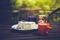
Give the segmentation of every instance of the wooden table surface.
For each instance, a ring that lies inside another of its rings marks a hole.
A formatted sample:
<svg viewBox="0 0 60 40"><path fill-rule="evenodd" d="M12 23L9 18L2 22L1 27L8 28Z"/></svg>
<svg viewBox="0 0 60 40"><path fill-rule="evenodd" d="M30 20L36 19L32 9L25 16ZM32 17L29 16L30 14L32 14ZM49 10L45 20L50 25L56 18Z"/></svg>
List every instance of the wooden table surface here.
<svg viewBox="0 0 60 40"><path fill-rule="evenodd" d="M60 24L54 24L53 23L52 28L48 35L46 36L39 35L38 31L37 30L35 31L25 31L27 32L19 31L21 32L14 31L12 32L10 28L11 28L12 25L0 25L0 40L60 40Z"/></svg>

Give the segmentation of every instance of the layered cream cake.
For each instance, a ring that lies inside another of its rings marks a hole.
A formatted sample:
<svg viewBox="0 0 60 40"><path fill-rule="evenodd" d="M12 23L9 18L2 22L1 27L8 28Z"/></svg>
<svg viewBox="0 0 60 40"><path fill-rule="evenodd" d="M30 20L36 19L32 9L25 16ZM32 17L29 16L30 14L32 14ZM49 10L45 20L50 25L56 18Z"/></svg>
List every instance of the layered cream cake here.
<svg viewBox="0 0 60 40"><path fill-rule="evenodd" d="M35 29L36 25L36 23L34 22L27 22L19 21L18 24L18 26L20 29L29 30Z"/></svg>

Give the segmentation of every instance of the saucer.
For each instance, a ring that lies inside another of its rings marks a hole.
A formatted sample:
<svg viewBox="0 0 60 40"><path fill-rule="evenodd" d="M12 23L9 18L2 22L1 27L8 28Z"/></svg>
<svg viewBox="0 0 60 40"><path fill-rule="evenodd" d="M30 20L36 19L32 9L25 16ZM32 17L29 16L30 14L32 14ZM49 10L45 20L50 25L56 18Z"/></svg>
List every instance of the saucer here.
<svg viewBox="0 0 60 40"><path fill-rule="evenodd" d="M11 29L18 30L24 30L26 29L22 29L18 28L18 24L14 24L16 25L13 25L12 24ZM38 25L36 24L35 28L31 29L28 30L37 30L38 29Z"/></svg>

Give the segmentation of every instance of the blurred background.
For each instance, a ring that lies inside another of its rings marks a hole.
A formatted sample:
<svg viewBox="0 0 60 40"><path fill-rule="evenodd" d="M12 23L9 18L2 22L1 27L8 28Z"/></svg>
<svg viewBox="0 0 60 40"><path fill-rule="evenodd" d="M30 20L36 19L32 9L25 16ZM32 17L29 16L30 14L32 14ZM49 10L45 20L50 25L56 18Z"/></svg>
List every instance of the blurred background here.
<svg viewBox="0 0 60 40"><path fill-rule="evenodd" d="M36 16L38 19L38 15L46 15L47 16L47 20L52 23L60 23L60 0L56 1L58 0L8 0L4 1L6 0L1 0L1 6L0 7L1 11L0 12L1 15L0 19L1 17L0 21L1 20L0 24L6 24L4 23L9 24L19 23L17 22L24 19L25 20L27 20L27 17L30 16Z"/></svg>

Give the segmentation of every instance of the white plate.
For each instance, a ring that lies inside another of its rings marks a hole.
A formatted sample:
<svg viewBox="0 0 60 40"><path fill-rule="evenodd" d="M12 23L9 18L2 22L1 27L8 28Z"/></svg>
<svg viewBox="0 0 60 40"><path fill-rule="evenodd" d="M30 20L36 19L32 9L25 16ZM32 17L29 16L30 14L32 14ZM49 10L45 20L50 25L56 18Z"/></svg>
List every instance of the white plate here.
<svg viewBox="0 0 60 40"><path fill-rule="evenodd" d="M12 25L12 27L11 28L16 30L24 30L24 29L20 29L20 28L18 28L18 24ZM36 27L33 30L35 30L38 29L38 25L36 24ZM31 30L32 30L32 29Z"/></svg>

